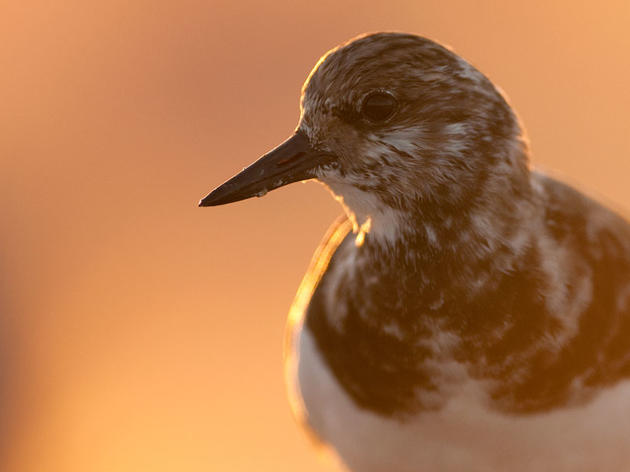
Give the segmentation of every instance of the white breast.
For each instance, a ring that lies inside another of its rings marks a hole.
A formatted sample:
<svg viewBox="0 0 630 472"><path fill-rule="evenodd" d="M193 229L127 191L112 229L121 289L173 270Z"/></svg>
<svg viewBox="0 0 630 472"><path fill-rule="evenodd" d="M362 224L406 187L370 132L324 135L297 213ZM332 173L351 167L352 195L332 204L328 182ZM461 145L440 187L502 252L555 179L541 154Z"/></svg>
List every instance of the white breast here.
<svg viewBox="0 0 630 472"><path fill-rule="evenodd" d="M312 336L297 322L293 339L293 353L288 357L294 360L293 385L301 400L308 423L318 436L333 449L352 472L493 472L498 471L521 472L617 472L630 470L630 382L625 382L603 393L586 406L527 416L505 416L482 408L480 389L470 380L452 399L445 408L438 412L423 413L405 422L380 416L357 407L340 386L323 361Z"/></svg>

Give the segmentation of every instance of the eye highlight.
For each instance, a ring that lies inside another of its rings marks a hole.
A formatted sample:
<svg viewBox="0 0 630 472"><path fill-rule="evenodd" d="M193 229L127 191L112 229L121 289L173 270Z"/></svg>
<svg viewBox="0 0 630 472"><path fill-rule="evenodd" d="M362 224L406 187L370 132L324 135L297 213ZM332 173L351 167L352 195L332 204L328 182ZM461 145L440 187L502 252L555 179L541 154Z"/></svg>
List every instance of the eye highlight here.
<svg viewBox="0 0 630 472"><path fill-rule="evenodd" d="M393 115L397 107L397 102L393 95L387 92L381 91L375 91L368 94L363 100L361 106L361 114L370 121L374 123L377 123L385 121Z"/></svg>

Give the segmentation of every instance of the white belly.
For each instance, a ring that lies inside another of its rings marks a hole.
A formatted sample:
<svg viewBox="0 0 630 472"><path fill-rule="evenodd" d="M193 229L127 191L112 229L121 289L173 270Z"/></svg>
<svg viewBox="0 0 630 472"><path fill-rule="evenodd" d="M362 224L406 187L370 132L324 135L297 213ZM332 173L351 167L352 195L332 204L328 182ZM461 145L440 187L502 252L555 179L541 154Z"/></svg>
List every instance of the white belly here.
<svg viewBox="0 0 630 472"><path fill-rule="evenodd" d="M479 390L472 381L439 412L423 413L403 423L358 408L339 385L322 360L312 336L298 325L293 341L293 359L297 371L289 381L298 382L295 386L305 412L307 422L319 437L332 448L352 472L547 472L613 472L630 471L630 382L625 382L600 395L589 405L548 413L525 416L507 416L488 411L481 406Z"/></svg>

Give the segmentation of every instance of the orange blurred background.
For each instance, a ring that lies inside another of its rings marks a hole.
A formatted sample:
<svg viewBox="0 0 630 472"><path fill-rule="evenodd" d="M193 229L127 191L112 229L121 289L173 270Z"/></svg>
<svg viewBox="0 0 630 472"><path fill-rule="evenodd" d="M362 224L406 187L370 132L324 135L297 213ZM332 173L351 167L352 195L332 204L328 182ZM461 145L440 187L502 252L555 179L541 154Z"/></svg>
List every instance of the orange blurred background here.
<svg viewBox="0 0 630 472"><path fill-rule="evenodd" d="M629 0L590 2L349 1L289 2L171 1L50 2L25 0L0 3L0 413L0 470L9 472L164 471L318 471L335 469L321 464L289 414L282 373L282 341L285 316L315 247L340 208L321 187L311 184L286 187L264 197L208 210L195 207L200 197L290 134L298 119L298 90L314 63L327 49L361 32L380 30L412 31L449 44L505 89L528 129L536 166L551 170L622 210L630 209L630 29Z"/></svg>

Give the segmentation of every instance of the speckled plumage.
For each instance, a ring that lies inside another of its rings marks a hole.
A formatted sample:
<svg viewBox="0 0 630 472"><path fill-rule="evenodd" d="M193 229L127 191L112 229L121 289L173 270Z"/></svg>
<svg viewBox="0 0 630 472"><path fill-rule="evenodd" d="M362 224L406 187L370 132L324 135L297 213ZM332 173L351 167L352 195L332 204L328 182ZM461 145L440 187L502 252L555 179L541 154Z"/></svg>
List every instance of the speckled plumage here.
<svg viewBox="0 0 630 472"><path fill-rule="evenodd" d="M486 77L452 51L424 38L407 34L381 33L360 37L329 52L318 63L303 87L298 135L327 160L308 170L308 176L324 183L342 203L348 216L340 220L320 249L300 289L290 315L287 366L297 413L353 472L489 470L619 471L630 464L630 376L630 225L620 217L566 185L529 169L527 145L521 125L505 98ZM395 97L396 108L387 119L375 123L362 115L362 103L376 90ZM546 436L567 427L567 435Z"/></svg>

